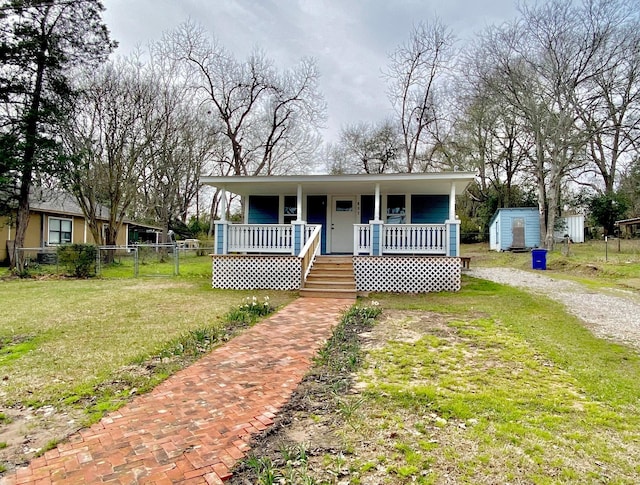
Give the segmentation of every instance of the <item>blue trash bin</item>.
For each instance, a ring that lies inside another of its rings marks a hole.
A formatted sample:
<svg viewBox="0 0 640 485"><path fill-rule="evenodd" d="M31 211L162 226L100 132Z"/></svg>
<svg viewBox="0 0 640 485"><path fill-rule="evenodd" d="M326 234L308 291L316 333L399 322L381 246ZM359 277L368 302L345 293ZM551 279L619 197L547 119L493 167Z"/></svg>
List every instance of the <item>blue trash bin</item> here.
<svg viewBox="0 0 640 485"><path fill-rule="evenodd" d="M532 269L537 270L546 270L546 259L547 249L532 249L531 253L532 255Z"/></svg>

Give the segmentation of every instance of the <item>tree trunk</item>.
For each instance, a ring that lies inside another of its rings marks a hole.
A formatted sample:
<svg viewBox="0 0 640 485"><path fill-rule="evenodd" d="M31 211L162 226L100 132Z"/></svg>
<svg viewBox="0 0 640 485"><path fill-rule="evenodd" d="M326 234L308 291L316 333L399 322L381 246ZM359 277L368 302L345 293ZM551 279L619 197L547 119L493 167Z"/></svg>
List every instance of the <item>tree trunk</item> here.
<svg viewBox="0 0 640 485"><path fill-rule="evenodd" d="M13 260L15 269L22 271L22 259L19 254L19 250L23 248L30 214L30 196L33 179L33 171L36 149L41 100L46 57L47 43L46 39L41 39L40 48L38 52L36 78L33 95L25 121L25 145L22 163L22 171L16 220L16 230L14 251L15 255Z"/></svg>

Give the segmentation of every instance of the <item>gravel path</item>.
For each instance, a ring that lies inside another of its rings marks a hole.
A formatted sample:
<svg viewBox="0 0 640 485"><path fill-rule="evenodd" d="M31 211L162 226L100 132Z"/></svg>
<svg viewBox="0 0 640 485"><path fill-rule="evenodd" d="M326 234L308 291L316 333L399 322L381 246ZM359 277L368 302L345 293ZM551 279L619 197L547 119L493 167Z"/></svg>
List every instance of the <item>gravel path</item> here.
<svg viewBox="0 0 640 485"><path fill-rule="evenodd" d="M514 286L547 296L565 305L568 311L582 320L597 336L626 343L640 350L640 301L635 294L623 292L618 296L590 289L580 284L570 281L554 279L538 272L531 272L509 268L475 268L466 272L471 276Z"/></svg>

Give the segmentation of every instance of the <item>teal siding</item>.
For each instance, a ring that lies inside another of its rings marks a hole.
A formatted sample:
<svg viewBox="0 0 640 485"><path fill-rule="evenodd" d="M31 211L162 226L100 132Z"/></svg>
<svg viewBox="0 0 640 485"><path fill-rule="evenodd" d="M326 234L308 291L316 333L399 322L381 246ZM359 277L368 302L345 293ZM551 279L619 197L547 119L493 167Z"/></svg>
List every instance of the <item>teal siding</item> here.
<svg viewBox="0 0 640 485"><path fill-rule="evenodd" d="M457 238L458 224L449 224L449 256L453 257L457 257Z"/></svg>
<svg viewBox="0 0 640 485"><path fill-rule="evenodd" d="M279 220L279 196L249 196L249 205L248 224L277 224Z"/></svg>
<svg viewBox="0 0 640 485"><path fill-rule="evenodd" d="M371 241L372 249L372 255L381 255L381 224L374 224L372 227Z"/></svg>
<svg viewBox="0 0 640 485"><path fill-rule="evenodd" d="M226 229L226 224L215 224L216 250L217 254L225 254L224 248L226 235L225 233Z"/></svg>
<svg viewBox="0 0 640 485"><path fill-rule="evenodd" d="M444 224L449 215L449 195L419 195L415 194L411 196L411 223L422 224Z"/></svg>

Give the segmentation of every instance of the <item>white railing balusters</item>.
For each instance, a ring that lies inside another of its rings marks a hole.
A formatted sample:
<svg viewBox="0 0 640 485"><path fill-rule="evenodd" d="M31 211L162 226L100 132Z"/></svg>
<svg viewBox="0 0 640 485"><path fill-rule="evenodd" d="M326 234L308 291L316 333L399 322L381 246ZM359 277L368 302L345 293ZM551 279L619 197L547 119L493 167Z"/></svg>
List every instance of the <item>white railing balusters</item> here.
<svg viewBox="0 0 640 485"><path fill-rule="evenodd" d="M382 254L446 254L446 226L443 224L386 224L383 226L382 249Z"/></svg>
<svg viewBox="0 0 640 485"><path fill-rule="evenodd" d="M293 226L286 224L230 224L228 227L228 252L234 252L247 253L254 252L275 253L279 252L283 253L287 253L291 251Z"/></svg>
<svg viewBox="0 0 640 485"><path fill-rule="evenodd" d="M354 255L365 253L369 255L371 247L371 230L370 225L366 224L354 224Z"/></svg>
<svg viewBox="0 0 640 485"><path fill-rule="evenodd" d="M293 225L287 224L228 224L228 252L249 253L291 253L294 239L294 229ZM316 225L306 225L303 234L303 244L307 242L316 229Z"/></svg>

